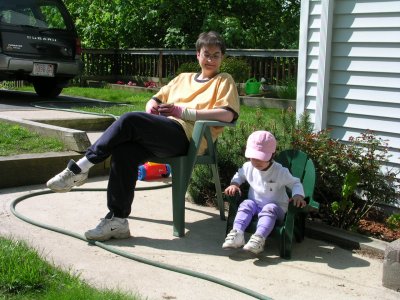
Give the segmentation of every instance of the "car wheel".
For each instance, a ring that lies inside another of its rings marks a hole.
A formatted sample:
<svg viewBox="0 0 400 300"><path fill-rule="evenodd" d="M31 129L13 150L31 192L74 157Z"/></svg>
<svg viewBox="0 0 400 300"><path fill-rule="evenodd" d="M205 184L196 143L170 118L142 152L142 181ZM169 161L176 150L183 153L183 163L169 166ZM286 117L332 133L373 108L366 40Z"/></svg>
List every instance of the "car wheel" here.
<svg viewBox="0 0 400 300"><path fill-rule="evenodd" d="M63 88L56 85L56 83L51 83L43 81L36 81L38 82L33 82L34 88L37 94L41 97L49 98L52 97L56 97L60 94L63 89Z"/></svg>

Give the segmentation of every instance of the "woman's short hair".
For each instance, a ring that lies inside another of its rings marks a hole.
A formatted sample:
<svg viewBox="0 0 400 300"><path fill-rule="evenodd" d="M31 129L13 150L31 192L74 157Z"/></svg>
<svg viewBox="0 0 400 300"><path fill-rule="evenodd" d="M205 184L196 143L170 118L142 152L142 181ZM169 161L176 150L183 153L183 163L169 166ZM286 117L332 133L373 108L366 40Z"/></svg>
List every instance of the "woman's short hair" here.
<svg viewBox="0 0 400 300"><path fill-rule="evenodd" d="M208 32L204 32L200 34L196 42L196 51L200 52L201 48L205 46L217 46L221 49L221 53L225 55L226 47L225 43L224 41L220 34L214 31L210 31Z"/></svg>

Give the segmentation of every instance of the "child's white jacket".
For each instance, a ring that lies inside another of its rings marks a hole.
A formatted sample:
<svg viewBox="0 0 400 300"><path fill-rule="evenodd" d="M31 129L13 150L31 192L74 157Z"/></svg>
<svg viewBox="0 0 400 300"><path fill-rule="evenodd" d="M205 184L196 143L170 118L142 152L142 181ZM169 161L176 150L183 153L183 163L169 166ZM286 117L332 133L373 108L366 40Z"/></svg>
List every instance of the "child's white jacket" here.
<svg viewBox="0 0 400 300"><path fill-rule="evenodd" d="M253 167L250 161L243 164L243 166L236 172L231 181L240 185L246 181L249 183L250 187L248 195L248 199L254 200L261 209L265 204L273 202L277 204L286 212L288 208L289 198L286 191L287 186L292 192L292 196L297 194L304 197L304 192L303 187L299 179L291 175L288 169L284 167L280 164L274 161L268 170L264 171L261 171Z"/></svg>

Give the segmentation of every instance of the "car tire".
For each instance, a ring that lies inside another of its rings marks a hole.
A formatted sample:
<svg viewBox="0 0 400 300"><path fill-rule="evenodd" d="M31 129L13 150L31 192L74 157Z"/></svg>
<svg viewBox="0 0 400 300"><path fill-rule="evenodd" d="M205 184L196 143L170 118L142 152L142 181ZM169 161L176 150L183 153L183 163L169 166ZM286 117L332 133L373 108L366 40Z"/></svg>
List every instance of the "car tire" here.
<svg viewBox="0 0 400 300"><path fill-rule="evenodd" d="M57 83L53 82L52 83L44 81L37 81L32 83L36 92L40 97L49 98L55 97L59 96L59 95L63 89L63 87L61 87L57 86Z"/></svg>

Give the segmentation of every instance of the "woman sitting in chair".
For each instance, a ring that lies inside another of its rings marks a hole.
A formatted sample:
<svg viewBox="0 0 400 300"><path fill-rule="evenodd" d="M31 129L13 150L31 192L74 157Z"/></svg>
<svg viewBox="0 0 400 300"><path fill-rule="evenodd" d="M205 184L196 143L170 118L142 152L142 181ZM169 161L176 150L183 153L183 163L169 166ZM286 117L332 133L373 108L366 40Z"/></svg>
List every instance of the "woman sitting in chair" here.
<svg viewBox="0 0 400 300"><path fill-rule="evenodd" d="M153 157L166 158L185 155L188 150L196 120L213 120L225 122L232 122L238 118L240 106L236 85L231 75L219 71L226 48L224 41L218 33L211 31L200 34L196 44L197 59L202 71L198 73L183 73L174 78L169 84L162 87L147 103L145 112L129 112L124 114L107 129L92 146L87 149L85 156L75 163L72 159L66 169L52 178L47 183L47 187L56 192L68 192L75 186L79 186L85 183L88 177L89 169L96 164L101 163L111 156L110 173L107 190L107 200L108 212L98 225L94 228L85 232L85 238L92 240L104 241L113 238L130 238L129 224L127 219L130 214L138 172L138 166ZM211 132L214 141L221 132L223 128L212 127Z"/></svg>
<svg viewBox="0 0 400 300"><path fill-rule="evenodd" d="M229 196L233 196L237 193L241 193L240 186L247 181L250 187L247 199L241 203L234 221L233 228L227 236L222 246L223 249L234 248L239 248L244 245L243 249L252 253L257 254L261 253L264 249L265 240L272 231L277 220L282 221L288 208L288 204L291 200L296 207L302 207L306 206L303 187L299 179L292 176L287 168L272 160L274 154L276 150L276 139L269 131L255 131L248 137L245 156L251 160L245 163L232 178L231 185L225 189L225 193ZM255 214L259 216L256 230L245 246L244 232ZM286 191L286 187L291 188L293 197L290 200Z"/></svg>

